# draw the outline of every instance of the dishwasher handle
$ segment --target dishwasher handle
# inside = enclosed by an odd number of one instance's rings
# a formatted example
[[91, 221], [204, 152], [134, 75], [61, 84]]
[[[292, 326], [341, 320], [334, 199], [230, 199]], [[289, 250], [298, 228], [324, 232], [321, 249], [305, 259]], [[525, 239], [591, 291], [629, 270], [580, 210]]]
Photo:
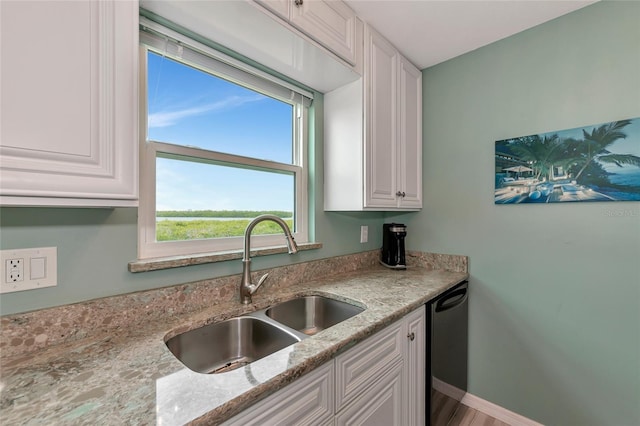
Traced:
[[469, 289], [465, 286], [455, 290], [443, 297], [436, 301], [435, 312], [443, 312], [454, 308], [465, 302], [468, 296], [467, 290]]

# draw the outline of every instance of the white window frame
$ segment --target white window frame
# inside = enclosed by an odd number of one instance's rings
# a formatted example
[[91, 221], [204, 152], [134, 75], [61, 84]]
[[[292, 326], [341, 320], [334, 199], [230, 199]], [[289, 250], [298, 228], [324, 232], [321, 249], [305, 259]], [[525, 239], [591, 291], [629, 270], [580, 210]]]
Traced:
[[[293, 235], [298, 243], [309, 242], [308, 225], [309, 221], [307, 148], [308, 144], [308, 107], [312, 98], [312, 94], [186, 37], [151, 21], [141, 18], [140, 77], [140, 193], [138, 216], [138, 259], [145, 259], [208, 254], [241, 250], [243, 246], [243, 236], [223, 238], [156, 242], [156, 156], [175, 158], [191, 157], [200, 162], [225, 165], [230, 164], [241, 168], [294, 173], [295, 211]], [[202, 149], [148, 140], [147, 129], [148, 110], [147, 101], [147, 54], [149, 50], [195, 67], [221, 76], [236, 83], [293, 105], [294, 109], [294, 137], [293, 164], [280, 163]], [[285, 246], [283, 234], [270, 235], [252, 235], [252, 247]]]

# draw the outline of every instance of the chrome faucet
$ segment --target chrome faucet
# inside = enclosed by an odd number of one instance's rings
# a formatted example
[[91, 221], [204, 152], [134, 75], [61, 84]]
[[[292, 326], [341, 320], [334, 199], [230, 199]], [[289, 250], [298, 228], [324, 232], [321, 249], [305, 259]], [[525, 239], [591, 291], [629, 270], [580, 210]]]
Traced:
[[251, 233], [254, 227], [260, 222], [268, 220], [275, 222], [281, 227], [285, 235], [289, 254], [293, 254], [297, 253], [298, 249], [294, 239], [288, 226], [282, 219], [274, 215], [267, 215], [257, 216], [253, 221], [251, 221], [245, 230], [244, 237], [243, 270], [242, 280], [240, 286], [240, 298], [242, 304], [248, 304], [252, 303], [252, 296], [268, 277], [268, 273], [264, 275], [259, 279], [257, 284], [252, 284], [251, 279], [251, 274], [250, 239]]

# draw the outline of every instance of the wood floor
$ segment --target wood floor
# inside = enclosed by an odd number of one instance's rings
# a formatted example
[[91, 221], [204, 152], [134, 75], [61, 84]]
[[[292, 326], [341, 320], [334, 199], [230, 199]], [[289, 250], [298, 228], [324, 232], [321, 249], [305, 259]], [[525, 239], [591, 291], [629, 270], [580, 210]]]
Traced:
[[433, 390], [431, 426], [509, 426], [509, 424], [496, 419], [484, 413], [464, 405], [440, 392]]

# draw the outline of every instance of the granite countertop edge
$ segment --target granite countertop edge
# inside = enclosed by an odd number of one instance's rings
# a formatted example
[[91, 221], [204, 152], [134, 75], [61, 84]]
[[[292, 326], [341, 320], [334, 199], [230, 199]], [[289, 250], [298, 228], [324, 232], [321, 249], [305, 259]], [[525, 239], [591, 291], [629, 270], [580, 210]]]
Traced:
[[[159, 424], [220, 424], [264, 398], [311, 371], [469, 277], [469, 273], [411, 267], [404, 271], [395, 271], [380, 267], [342, 274], [287, 288], [269, 294], [257, 292], [252, 305], [243, 308], [231, 303], [217, 305], [199, 312], [168, 318], [164, 321], [116, 331], [109, 337], [103, 336], [63, 345], [6, 363], [2, 367], [2, 397], [0, 411], [5, 419], [24, 420], [24, 414], [38, 420], [101, 421], [108, 419], [119, 422], [148, 423], [151, 417]], [[275, 303], [303, 295], [322, 295], [358, 304], [367, 307], [362, 313], [291, 346], [250, 364], [255, 376], [264, 376], [253, 383], [243, 383], [241, 373], [246, 367], [224, 374], [206, 375], [190, 371], [171, 354], [164, 343], [171, 336], [202, 325], [264, 308]], [[47, 413], [26, 407], [25, 403], [31, 407], [48, 406]], [[274, 367], [282, 357], [286, 361], [279, 367]], [[61, 387], [56, 395], [52, 393], [56, 387]], [[26, 395], [29, 389], [36, 392]]]

